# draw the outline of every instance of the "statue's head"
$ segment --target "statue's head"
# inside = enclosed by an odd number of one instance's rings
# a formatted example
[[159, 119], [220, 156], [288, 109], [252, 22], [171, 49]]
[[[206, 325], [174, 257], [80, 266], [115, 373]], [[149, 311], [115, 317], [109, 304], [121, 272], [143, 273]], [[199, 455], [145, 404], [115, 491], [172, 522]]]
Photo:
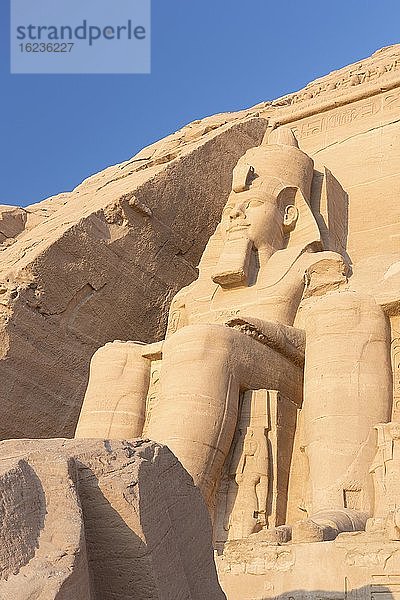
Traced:
[[246, 434], [244, 439], [243, 450], [244, 454], [249, 455], [247, 456], [252, 456], [256, 453], [258, 444], [254, 438], [254, 432], [252, 428], [247, 428]]
[[387, 428], [388, 428], [388, 432], [390, 436], [393, 440], [400, 440], [400, 423], [394, 422], [389, 422]]
[[275, 250], [283, 247], [286, 238], [296, 225], [299, 215], [299, 210], [295, 203], [295, 195], [297, 190], [293, 188], [282, 188], [281, 182], [269, 182], [276, 183], [275, 190], [271, 185], [271, 189], [252, 187], [245, 191], [238, 193], [232, 192], [224, 209], [221, 222], [223, 235], [227, 239], [236, 239], [243, 236], [251, 242], [257, 250], [266, 247], [270, 247]]
[[259, 252], [265, 250], [265, 255], [270, 256], [275, 252], [291, 246], [306, 246], [320, 239], [320, 233], [309, 204], [310, 193], [313, 176], [313, 160], [298, 148], [297, 140], [289, 128], [278, 128], [266, 137], [261, 146], [248, 150], [235, 167], [233, 174], [232, 189], [222, 215], [220, 231], [224, 241], [224, 250], [212, 280], [223, 285], [232, 285], [246, 283], [246, 264], [253, 248]]

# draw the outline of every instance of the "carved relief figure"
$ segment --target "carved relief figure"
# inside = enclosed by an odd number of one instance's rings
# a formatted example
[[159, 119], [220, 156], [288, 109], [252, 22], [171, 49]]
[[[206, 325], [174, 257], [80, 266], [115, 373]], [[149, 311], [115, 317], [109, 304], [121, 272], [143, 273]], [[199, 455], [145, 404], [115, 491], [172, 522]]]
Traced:
[[227, 499], [227, 521], [228, 539], [242, 539], [259, 530], [266, 525], [266, 510], [268, 486], [268, 468], [269, 464], [267, 440], [263, 428], [256, 429], [248, 428], [244, 435], [244, 440], [242, 434], [236, 445], [230, 469], [230, 482]]
[[[312, 159], [300, 150], [291, 130], [280, 128], [268, 134], [262, 146], [248, 150], [234, 169], [232, 188], [220, 222], [201, 259], [198, 280], [178, 293], [171, 305], [167, 336], [161, 348], [160, 396], [154, 401], [146, 425], [146, 436], [169, 446], [199, 485], [212, 514], [223, 466], [232, 445], [237, 424], [240, 393], [245, 390], [277, 390], [282, 397], [296, 404], [303, 414], [303, 443], [309, 466], [308, 517], [293, 534], [304, 539], [325, 539], [344, 530], [363, 528], [371, 507], [366, 481], [374, 450], [373, 426], [388, 419], [391, 404], [392, 380], [389, 349], [390, 339], [384, 313], [372, 298], [361, 296], [347, 287], [347, 267], [341, 254], [324, 249], [319, 228], [309, 202], [314, 171]], [[99, 350], [93, 358], [89, 383], [76, 433], [77, 437], [131, 438], [142, 435], [153, 347], [131, 342], [117, 342]], [[234, 470], [238, 489], [230, 520], [231, 536], [254, 532], [254, 513], [263, 514], [264, 498], [259, 486], [268, 473], [258, 463], [265, 450], [257, 433], [246, 433], [245, 449]], [[344, 491], [355, 487], [361, 491], [355, 507], [346, 504]]]
[[371, 467], [371, 472], [373, 476], [375, 491], [375, 497], [374, 518], [370, 526], [387, 532], [388, 536], [393, 540], [400, 540], [400, 422], [378, 423], [376, 429], [378, 434], [377, 445], [377, 452]]

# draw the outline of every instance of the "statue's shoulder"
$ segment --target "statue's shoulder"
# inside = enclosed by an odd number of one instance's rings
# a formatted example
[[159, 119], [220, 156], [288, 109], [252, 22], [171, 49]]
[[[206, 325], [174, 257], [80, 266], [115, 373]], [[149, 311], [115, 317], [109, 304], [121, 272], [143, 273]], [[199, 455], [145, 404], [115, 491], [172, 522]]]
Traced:
[[341, 254], [331, 251], [322, 251], [314, 253], [306, 259], [308, 263], [305, 269], [305, 291], [303, 296], [303, 300], [313, 297], [319, 297], [324, 295], [329, 292], [336, 291], [344, 288], [348, 282], [349, 272], [350, 272], [349, 265]]
[[178, 291], [176, 293], [173, 297], [171, 303], [171, 307], [179, 308], [183, 308], [186, 304], [187, 297], [191, 294], [196, 284], [197, 280], [188, 285], [182, 288]]
[[323, 250], [321, 251], [309, 251], [303, 252], [302, 256], [300, 257], [307, 270], [320, 269], [324, 269], [328, 271], [341, 271], [348, 273], [349, 268], [347, 263], [342, 255], [336, 252]]

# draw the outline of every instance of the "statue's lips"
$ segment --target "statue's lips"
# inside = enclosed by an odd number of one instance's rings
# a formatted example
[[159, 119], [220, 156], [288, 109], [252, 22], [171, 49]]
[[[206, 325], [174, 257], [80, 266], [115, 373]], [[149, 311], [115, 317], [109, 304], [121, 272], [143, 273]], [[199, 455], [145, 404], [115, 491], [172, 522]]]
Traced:
[[242, 223], [236, 223], [226, 228], [226, 232], [228, 233], [245, 229], [250, 226], [250, 223], [246, 223], [240, 222]]

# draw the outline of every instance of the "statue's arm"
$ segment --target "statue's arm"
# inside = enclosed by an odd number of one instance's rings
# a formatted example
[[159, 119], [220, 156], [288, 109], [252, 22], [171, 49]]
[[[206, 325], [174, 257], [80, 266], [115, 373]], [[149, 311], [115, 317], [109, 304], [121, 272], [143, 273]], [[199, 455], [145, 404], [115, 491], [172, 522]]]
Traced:
[[305, 343], [305, 334], [304, 330], [282, 324], [275, 322], [271, 322], [256, 318], [244, 316], [228, 319], [224, 325], [234, 328], [250, 336], [280, 353], [297, 364], [304, 365]]
[[238, 464], [237, 471], [236, 469], [235, 479], [238, 485], [242, 482], [243, 478], [244, 471], [246, 463], [246, 455], [243, 451], [243, 453]]

